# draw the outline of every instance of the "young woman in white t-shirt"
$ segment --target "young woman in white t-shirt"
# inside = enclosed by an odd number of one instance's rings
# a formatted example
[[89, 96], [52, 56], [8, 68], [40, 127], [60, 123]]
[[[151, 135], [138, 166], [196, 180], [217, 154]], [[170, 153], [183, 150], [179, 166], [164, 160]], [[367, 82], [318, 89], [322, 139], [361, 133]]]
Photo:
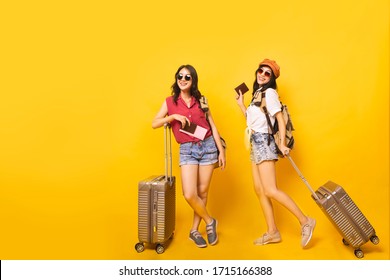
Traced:
[[[276, 144], [284, 154], [288, 154], [291, 150], [286, 146], [285, 139], [285, 125], [282, 116], [276, 81], [280, 74], [280, 68], [274, 60], [264, 59], [259, 65], [253, 87], [252, 101], [248, 107], [245, 106], [244, 99], [244, 95], [240, 92], [236, 97], [238, 106], [239, 106], [246, 118], [248, 128], [250, 132], [250, 158], [252, 162], [252, 169], [254, 188], [261, 205], [267, 226], [267, 231], [261, 236], [254, 241], [254, 245], [264, 245], [270, 243], [276, 243], [282, 241], [281, 236], [275, 221], [274, 212], [272, 201], [275, 200], [289, 210], [298, 220], [301, 226], [301, 247], [306, 247], [310, 240], [316, 223], [315, 219], [307, 216], [303, 213], [291, 197], [277, 187], [276, 176], [275, 163], [278, 159]], [[268, 126], [266, 116], [260, 108], [261, 92], [265, 91], [266, 107], [272, 123], [278, 122], [281, 137], [281, 143], [276, 143], [272, 135], [269, 134]]]

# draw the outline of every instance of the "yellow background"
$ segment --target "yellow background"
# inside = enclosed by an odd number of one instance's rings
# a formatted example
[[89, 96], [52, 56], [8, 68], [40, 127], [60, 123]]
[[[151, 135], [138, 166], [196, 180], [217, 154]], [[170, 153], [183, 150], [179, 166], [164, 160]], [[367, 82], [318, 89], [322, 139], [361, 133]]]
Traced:
[[[374, 226], [381, 241], [377, 247], [369, 243], [362, 247], [366, 259], [389, 259], [389, 1], [251, 1], [114, 1], [14, 1], [1, 4], [0, 105], [0, 259], [355, 259], [352, 248], [343, 246], [339, 235], [311, 198], [305, 186], [285, 158], [277, 164], [279, 186], [292, 196], [306, 213], [316, 218], [318, 223], [310, 249], [300, 249], [300, 228], [295, 218], [279, 205], [275, 205], [277, 220], [284, 242], [257, 248], [251, 241], [265, 231], [264, 220], [252, 186], [249, 157], [244, 145], [245, 122], [235, 100], [234, 87], [243, 82], [252, 87], [256, 66], [264, 58], [275, 59], [282, 68], [278, 82], [280, 98], [289, 106], [295, 127], [296, 144], [292, 156], [314, 189], [330, 179], [346, 189]], [[153, 130], [150, 123], [169, 93], [174, 74], [180, 64], [193, 64], [198, 71], [200, 89], [208, 98], [216, 122], [228, 145], [228, 165], [225, 171], [217, 170], [212, 181], [209, 203], [210, 213], [219, 220], [220, 243], [216, 246], [197, 250], [188, 238], [192, 214], [182, 196], [178, 163], [178, 145], [174, 143], [174, 173], [177, 177], [177, 226], [174, 240], [164, 254], [158, 256], [152, 249], [139, 254], [133, 249], [137, 240], [137, 181], [163, 172], [163, 129]]]

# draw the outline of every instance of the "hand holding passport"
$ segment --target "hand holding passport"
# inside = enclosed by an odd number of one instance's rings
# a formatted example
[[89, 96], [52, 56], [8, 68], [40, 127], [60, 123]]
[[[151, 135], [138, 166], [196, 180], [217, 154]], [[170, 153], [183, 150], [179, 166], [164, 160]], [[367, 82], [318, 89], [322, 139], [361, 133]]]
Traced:
[[189, 135], [197, 138], [203, 141], [207, 132], [207, 129], [198, 125], [197, 125], [194, 123], [190, 123], [190, 124], [187, 122], [183, 129], [178, 130]]
[[243, 83], [241, 84], [235, 88], [235, 90], [239, 96], [240, 95], [240, 91], [243, 96], [248, 90], [249, 92], [249, 89], [245, 83]]

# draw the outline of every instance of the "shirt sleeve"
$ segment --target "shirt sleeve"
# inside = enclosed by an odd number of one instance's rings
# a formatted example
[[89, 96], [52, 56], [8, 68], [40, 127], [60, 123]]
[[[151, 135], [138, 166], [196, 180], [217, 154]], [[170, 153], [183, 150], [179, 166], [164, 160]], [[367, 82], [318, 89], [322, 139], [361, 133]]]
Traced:
[[274, 89], [270, 88], [266, 90], [266, 94], [265, 99], [266, 97], [266, 103], [267, 109], [270, 115], [273, 116], [278, 112], [281, 111], [281, 105], [279, 99], [279, 97], [277, 93]]

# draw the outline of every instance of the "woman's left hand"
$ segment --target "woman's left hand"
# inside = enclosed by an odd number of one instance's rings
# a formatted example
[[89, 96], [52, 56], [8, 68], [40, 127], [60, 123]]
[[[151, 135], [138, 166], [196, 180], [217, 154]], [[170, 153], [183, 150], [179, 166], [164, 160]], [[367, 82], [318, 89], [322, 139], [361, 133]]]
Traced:
[[226, 166], [226, 158], [224, 152], [220, 153], [219, 152], [218, 160], [219, 168], [220, 166], [222, 170], [224, 170]]
[[289, 154], [291, 149], [286, 146], [282, 144], [279, 146], [279, 149], [283, 154], [285, 156]]

